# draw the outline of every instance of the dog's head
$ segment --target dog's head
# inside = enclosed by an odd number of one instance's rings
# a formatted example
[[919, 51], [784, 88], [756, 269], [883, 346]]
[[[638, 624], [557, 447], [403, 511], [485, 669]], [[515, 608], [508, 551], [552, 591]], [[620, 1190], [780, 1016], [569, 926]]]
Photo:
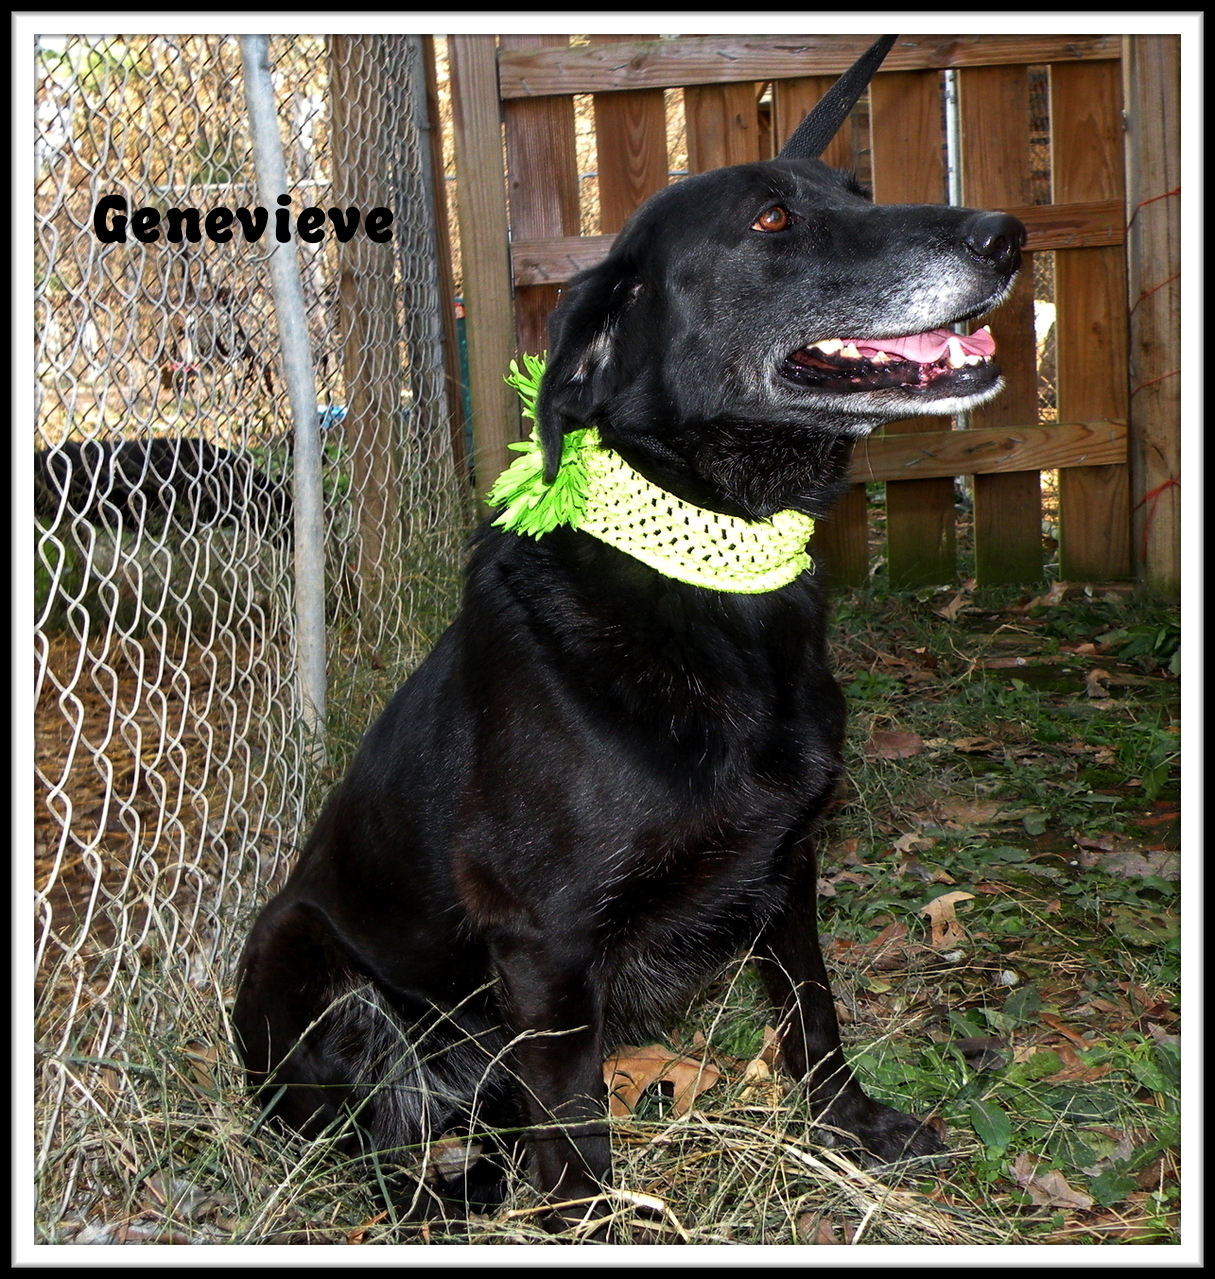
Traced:
[[[633, 215], [603, 262], [573, 278], [551, 320], [549, 362], [538, 402], [540, 437], [554, 471], [565, 431], [595, 424], [602, 438], [651, 478], [695, 501], [705, 501], [761, 516], [787, 502], [798, 505], [798, 458], [856, 438], [887, 421], [912, 415], [957, 412], [996, 395], [1001, 381], [986, 334], [959, 339], [950, 326], [986, 313], [1007, 295], [1019, 263], [1024, 227], [1006, 214], [940, 206], [876, 206], [854, 179], [806, 153], [824, 146], [835, 126], [815, 110], [776, 160], [713, 170], [663, 189]], [[739, 484], [747, 465], [762, 460], [768, 471], [783, 470], [789, 483]], [[848, 112], [837, 96], [831, 110]]]

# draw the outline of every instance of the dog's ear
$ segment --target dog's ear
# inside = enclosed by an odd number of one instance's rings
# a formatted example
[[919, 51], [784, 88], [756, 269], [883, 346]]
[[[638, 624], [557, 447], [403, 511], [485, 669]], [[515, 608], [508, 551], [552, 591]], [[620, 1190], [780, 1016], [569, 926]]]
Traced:
[[887, 35], [880, 38], [835, 82], [796, 129], [779, 154], [785, 159], [820, 158], [859, 99], [896, 39], [897, 35]]
[[617, 332], [621, 317], [637, 293], [632, 268], [623, 254], [614, 251], [604, 262], [579, 274], [570, 282], [550, 320], [549, 356], [536, 405], [538, 435], [544, 451], [546, 480], [552, 481], [560, 464], [564, 435], [568, 430], [590, 424], [594, 413], [618, 382]]

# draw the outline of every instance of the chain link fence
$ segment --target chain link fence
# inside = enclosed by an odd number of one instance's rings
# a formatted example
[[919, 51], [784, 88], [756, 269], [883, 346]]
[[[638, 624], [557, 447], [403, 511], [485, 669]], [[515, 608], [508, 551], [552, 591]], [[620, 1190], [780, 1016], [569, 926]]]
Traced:
[[[292, 422], [280, 366], [268, 271], [276, 209], [259, 239], [247, 239], [239, 214], [259, 207], [236, 37], [42, 37], [36, 45], [35, 548], [35, 844], [39, 1185], [42, 1222], [82, 1221], [134, 1156], [115, 1147], [110, 1118], [148, 1113], [138, 1068], [178, 1046], [210, 1062], [228, 1055], [225, 1012], [235, 960], [251, 914], [280, 883], [328, 782], [340, 774], [363, 728], [440, 632], [455, 606], [462, 543], [471, 513], [461, 439], [453, 437], [443, 359], [441, 295], [421, 37], [274, 37], [269, 49], [294, 218], [303, 210], [393, 210], [392, 238], [380, 243], [360, 229], [343, 240], [332, 216], [315, 242], [296, 236], [317, 390], [326, 529], [324, 557], [301, 565], [294, 554]], [[302, 572], [323, 578], [329, 698], [325, 764], [318, 764], [300, 706], [293, 597]], [[210, 234], [214, 209], [236, 212], [228, 240]], [[126, 242], [105, 242], [120, 215], [128, 219]], [[122, 197], [102, 219], [94, 220], [103, 197]], [[147, 234], [149, 207], [161, 215], [156, 239]]]

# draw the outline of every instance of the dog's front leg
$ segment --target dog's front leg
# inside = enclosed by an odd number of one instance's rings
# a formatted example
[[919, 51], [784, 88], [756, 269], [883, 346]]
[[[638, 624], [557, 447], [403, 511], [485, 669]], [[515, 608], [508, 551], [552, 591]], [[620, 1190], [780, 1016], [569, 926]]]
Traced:
[[800, 873], [783, 911], [770, 924], [757, 947], [756, 964], [780, 1019], [781, 1057], [786, 1072], [801, 1081], [828, 1143], [857, 1149], [872, 1162], [889, 1163], [912, 1157], [942, 1153], [946, 1147], [921, 1120], [871, 1100], [859, 1086], [845, 1060], [829, 981], [820, 946], [817, 924], [816, 861], [809, 839], [802, 847]]
[[[502, 985], [503, 1010], [514, 1041], [513, 1062], [532, 1126], [527, 1135], [534, 1183], [553, 1202], [590, 1198], [600, 1194], [610, 1175], [610, 1151], [606, 1120], [606, 1089], [602, 1074], [603, 1042], [603, 993], [594, 980], [589, 957], [559, 953], [553, 947], [533, 938], [494, 944], [495, 958]], [[606, 1211], [605, 1204], [572, 1206], [550, 1214], [544, 1224], [554, 1231]]]

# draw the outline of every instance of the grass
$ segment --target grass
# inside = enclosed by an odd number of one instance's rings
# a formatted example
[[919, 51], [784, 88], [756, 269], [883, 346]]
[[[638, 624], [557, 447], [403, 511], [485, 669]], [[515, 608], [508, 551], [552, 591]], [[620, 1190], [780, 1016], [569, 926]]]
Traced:
[[[612, 1119], [618, 1208], [624, 1226], [649, 1206], [641, 1240], [709, 1244], [1052, 1244], [1177, 1243], [1179, 1235], [1178, 681], [1176, 612], [1120, 594], [1066, 597], [1058, 590], [1034, 603], [1016, 592], [856, 593], [836, 601], [837, 665], [851, 704], [848, 789], [825, 828], [821, 885], [824, 944], [853, 1065], [875, 1098], [944, 1120], [955, 1157], [949, 1169], [882, 1182], [816, 1142], [809, 1117], [772, 1070], [769, 1022], [754, 975], [739, 961], [670, 1030], [667, 1048], [721, 1072], [682, 1112], [660, 1085], [644, 1092], [633, 1113]], [[229, 1041], [230, 972], [183, 973], [136, 959], [106, 987], [120, 1047], [45, 1055], [43, 1098], [60, 1098], [39, 1167], [40, 1241], [134, 1243], [551, 1244], [535, 1223], [536, 1200], [521, 1176], [500, 1211], [455, 1222], [445, 1232], [392, 1219], [363, 1173], [321, 1143], [306, 1144], [267, 1128], [244, 1093]]]

